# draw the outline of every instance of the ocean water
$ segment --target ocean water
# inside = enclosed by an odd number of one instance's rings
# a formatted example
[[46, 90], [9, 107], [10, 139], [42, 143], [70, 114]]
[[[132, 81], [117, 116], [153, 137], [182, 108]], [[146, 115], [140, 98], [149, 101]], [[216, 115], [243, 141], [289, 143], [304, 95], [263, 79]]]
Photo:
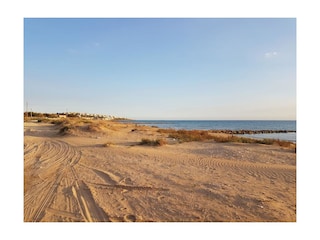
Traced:
[[[198, 130], [281, 130], [296, 131], [296, 121], [286, 121], [254, 120], [228, 120], [226, 121], [218, 120], [161, 120], [134, 120], [129, 121], [140, 125], [155, 126], [161, 128], [171, 128], [175, 129]], [[296, 132], [292, 132], [288, 133], [281, 133], [259, 134], [252, 134], [240, 135], [242, 136], [256, 138], [271, 138], [296, 142]]]

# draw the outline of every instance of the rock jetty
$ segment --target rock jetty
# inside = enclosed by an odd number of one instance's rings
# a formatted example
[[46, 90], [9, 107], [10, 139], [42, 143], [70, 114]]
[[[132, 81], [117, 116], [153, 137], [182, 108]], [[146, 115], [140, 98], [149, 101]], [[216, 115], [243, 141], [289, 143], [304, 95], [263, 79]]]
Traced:
[[257, 134], [274, 133], [284, 133], [297, 132], [293, 130], [211, 130], [210, 132], [214, 133], [218, 133], [235, 134], [240, 134], [238, 135], [245, 134]]

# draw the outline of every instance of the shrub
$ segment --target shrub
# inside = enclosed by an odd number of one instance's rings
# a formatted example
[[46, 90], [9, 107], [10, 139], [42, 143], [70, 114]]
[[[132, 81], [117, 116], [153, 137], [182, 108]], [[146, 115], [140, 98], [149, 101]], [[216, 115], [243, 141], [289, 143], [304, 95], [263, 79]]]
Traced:
[[212, 134], [211, 135], [209, 131], [199, 130], [185, 130], [165, 129], [159, 129], [158, 132], [160, 133], [164, 133], [168, 134], [168, 137], [177, 139], [180, 143], [185, 142], [197, 141], [214, 140], [215, 142], [224, 143], [229, 142], [250, 143], [254, 143], [270, 145], [278, 145], [284, 147], [291, 148], [295, 148], [296, 144], [293, 143], [288, 141], [282, 141], [278, 139], [257, 139], [241, 137], [236, 136], [232, 135], [220, 135]]
[[113, 143], [111, 142], [107, 142], [101, 145], [104, 147], [110, 147], [116, 144]]
[[54, 124], [56, 124], [60, 128], [59, 132], [64, 135], [67, 134], [71, 134], [80, 126], [79, 123], [80, 122], [69, 120], [71, 119], [56, 119], [58, 120], [53, 120], [55, 121]]
[[60, 128], [59, 133], [64, 134], [62, 135], [69, 133], [71, 128], [70, 126], [62, 126], [64, 127]]
[[88, 124], [87, 129], [90, 132], [100, 132], [104, 130], [105, 128], [105, 122], [101, 121], [92, 121]]
[[165, 129], [159, 129], [158, 132], [163, 133], [168, 133], [168, 135], [170, 138], [174, 138], [179, 140], [179, 142], [183, 142], [200, 141], [215, 139], [213, 135], [210, 135], [208, 131], [194, 130], [183, 130]]
[[199, 141], [211, 139], [207, 132], [200, 131], [194, 130], [190, 131], [184, 130], [178, 130], [177, 132], [169, 134], [169, 137], [174, 138], [176, 138], [180, 140], [178, 141], [184, 142], [195, 141]]
[[160, 139], [152, 140], [143, 138], [140, 143], [140, 145], [155, 146], [162, 146], [168, 143], [167, 142], [165, 139]]

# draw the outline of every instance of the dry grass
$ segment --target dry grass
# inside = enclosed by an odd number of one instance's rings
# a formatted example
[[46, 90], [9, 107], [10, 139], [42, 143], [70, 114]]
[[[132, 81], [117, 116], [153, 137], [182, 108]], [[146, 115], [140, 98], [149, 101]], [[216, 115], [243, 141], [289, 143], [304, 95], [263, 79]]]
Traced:
[[209, 140], [214, 139], [214, 136], [209, 134], [209, 132], [208, 131], [194, 130], [183, 130], [165, 129], [159, 129], [158, 132], [163, 133], [167, 133], [169, 138], [174, 138], [179, 140], [179, 142], [201, 141]]
[[98, 120], [90, 122], [87, 126], [87, 130], [90, 132], [100, 132], [104, 130], [105, 130], [106, 126], [105, 122], [104, 122], [100, 120]]
[[162, 146], [167, 144], [167, 141], [164, 139], [160, 139], [152, 140], [143, 138], [142, 140], [141, 138], [141, 141], [139, 145], [155, 146]]
[[66, 119], [60, 119], [52, 120], [51, 124], [52, 123], [56, 125], [60, 128], [59, 132], [64, 135], [67, 134], [73, 134], [78, 131], [90, 132], [95, 133], [99, 132], [100, 133], [104, 132], [107, 128], [106, 126], [106, 122], [102, 120], [90, 120], [75, 118], [68, 118]]
[[80, 122], [73, 119], [56, 119], [55, 121], [54, 119], [52, 123], [59, 126], [60, 129], [59, 132], [60, 133], [64, 135], [68, 134], [72, 134], [81, 126], [83, 126], [83, 123]]
[[241, 137], [236, 136], [227, 134], [222, 135], [218, 134], [210, 133], [210, 131], [198, 130], [186, 130], [164, 129], [159, 129], [158, 132], [168, 134], [168, 137], [176, 139], [181, 143], [185, 142], [198, 141], [202, 141], [213, 140], [216, 142], [224, 143], [229, 142], [250, 143], [254, 143], [270, 145], [278, 145], [282, 147], [291, 148], [296, 148], [296, 144], [293, 143], [288, 141], [284, 141], [277, 139], [257, 139]]
[[107, 142], [101, 145], [104, 147], [111, 147], [115, 145], [115, 144], [111, 142]]

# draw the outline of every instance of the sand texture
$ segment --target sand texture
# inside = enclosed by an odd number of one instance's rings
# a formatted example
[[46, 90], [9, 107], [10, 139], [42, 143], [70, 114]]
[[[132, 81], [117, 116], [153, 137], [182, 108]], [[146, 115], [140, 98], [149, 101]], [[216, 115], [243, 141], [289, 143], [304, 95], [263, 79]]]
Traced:
[[272, 145], [237, 143], [219, 143], [212, 141], [178, 143], [173, 139], [167, 139], [168, 144], [161, 146], [144, 146], [139, 144], [142, 138], [167, 138], [165, 134], [157, 132], [157, 128], [107, 122], [101, 128], [87, 127], [78, 128], [69, 134], [60, 134], [59, 126], [48, 123], [24, 122], [24, 222], [203, 222], [288, 222], [296, 221], [296, 152], [291, 149]]

